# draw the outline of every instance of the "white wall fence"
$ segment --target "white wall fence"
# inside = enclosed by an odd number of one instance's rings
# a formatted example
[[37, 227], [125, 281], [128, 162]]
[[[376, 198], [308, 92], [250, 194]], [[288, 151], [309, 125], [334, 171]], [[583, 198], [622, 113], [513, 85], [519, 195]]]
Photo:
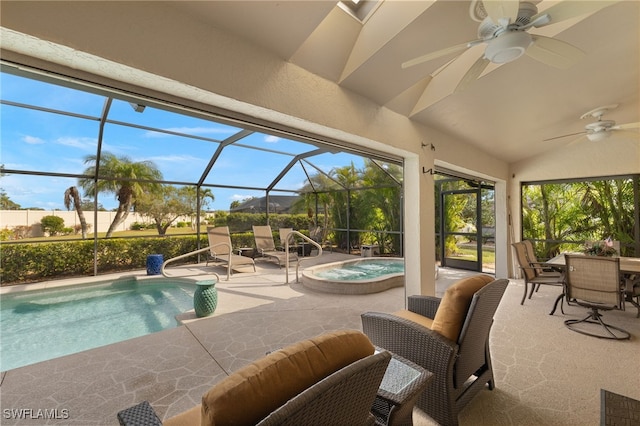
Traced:
[[[36, 237], [43, 236], [40, 220], [45, 216], [54, 216], [61, 217], [64, 221], [64, 226], [72, 228], [81, 225], [76, 211], [46, 210], [0, 210], [0, 229], [6, 229], [13, 230], [19, 227], [30, 228], [29, 233], [23, 236]], [[90, 226], [88, 230], [89, 233], [98, 232], [106, 232], [113, 221], [116, 214], [114, 211], [101, 211], [97, 212], [97, 224], [94, 224], [94, 211], [84, 211], [85, 219]], [[136, 222], [148, 224], [153, 223], [152, 219], [131, 211], [125, 221], [119, 225], [116, 231], [125, 231], [130, 230], [132, 224]], [[173, 222], [173, 225], [180, 221], [190, 221], [191, 219], [187, 217], [182, 217]]]

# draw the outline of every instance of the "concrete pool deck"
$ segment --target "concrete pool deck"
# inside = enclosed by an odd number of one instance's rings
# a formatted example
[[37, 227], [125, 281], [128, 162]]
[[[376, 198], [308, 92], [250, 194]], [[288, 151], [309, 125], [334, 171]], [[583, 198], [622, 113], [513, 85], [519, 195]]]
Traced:
[[[348, 296], [314, 292], [295, 282], [295, 268], [290, 269], [291, 284], [284, 285], [284, 270], [272, 263], [258, 260], [256, 273], [237, 273], [229, 280], [218, 283], [219, 301], [215, 314], [172, 329], [5, 372], [1, 374], [0, 409], [2, 425], [117, 425], [116, 412], [147, 399], [163, 420], [196, 405], [207, 390], [232, 372], [275, 349], [329, 331], [348, 328], [361, 329], [360, 314], [366, 311], [392, 312], [404, 307], [404, 288], [393, 288], [380, 293]], [[543, 288], [522, 306], [519, 302], [523, 289], [522, 280], [512, 280], [497, 312], [492, 335], [492, 349], [497, 387], [493, 392], [482, 391], [459, 416], [461, 425], [525, 424], [548, 425], [598, 424], [600, 387], [640, 400], [640, 380], [635, 373], [640, 369], [640, 341], [640, 322], [635, 317], [635, 310], [605, 313], [610, 322], [624, 326], [634, 336], [630, 342], [605, 342], [567, 331], [562, 321], [573, 314], [580, 316], [585, 312], [581, 308], [565, 307], [566, 315], [548, 315], [558, 290]], [[471, 272], [441, 269], [437, 285], [439, 295], [451, 283]], [[417, 408], [413, 419], [417, 426], [435, 424]], [[355, 257], [326, 252], [321, 261], [329, 262]], [[182, 268], [185, 276], [203, 272], [198, 265]]]

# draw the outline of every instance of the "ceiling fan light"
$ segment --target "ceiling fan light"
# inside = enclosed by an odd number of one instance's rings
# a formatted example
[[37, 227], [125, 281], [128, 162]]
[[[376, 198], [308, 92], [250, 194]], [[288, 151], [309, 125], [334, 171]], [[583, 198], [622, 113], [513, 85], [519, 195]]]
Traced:
[[589, 133], [586, 135], [589, 141], [595, 142], [599, 142], [604, 140], [608, 138], [610, 134], [610, 132], [604, 131], [601, 131], [597, 132]]
[[518, 58], [523, 55], [532, 42], [531, 36], [527, 32], [521, 31], [510, 31], [499, 35], [489, 43], [485, 51], [485, 58], [494, 63], [500, 64], [510, 62]]

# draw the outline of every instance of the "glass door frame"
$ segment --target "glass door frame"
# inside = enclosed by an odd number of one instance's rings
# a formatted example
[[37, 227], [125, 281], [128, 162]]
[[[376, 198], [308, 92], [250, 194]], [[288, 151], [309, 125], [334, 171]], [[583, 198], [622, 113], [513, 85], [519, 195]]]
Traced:
[[[483, 261], [483, 244], [485, 239], [495, 238], [495, 234], [483, 236], [482, 198], [484, 190], [496, 191], [493, 182], [489, 182], [476, 178], [462, 177], [444, 172], [439, 174], [448, 178], [455, 179], [466, 182], [470, 187], [461, 189], [442, 190], [442, 185], [439, 186], [439, 208], [437, 212], [439, 225], [437, 231], [437, 236], [439, 239], [439, 244], [438, 257], [440, 258], [441, 266], [446, 267], [482, 272], [484, 268]], [[475, 232], [453, 232], [445, 231], [446, 227], [445, 200], [446, 196], [455, 194], [475, 194], [476, 205], [475, 206]], [[475, 238], [476, 244], [476, 261], [454, 259], [445, 256], [446, 247], [445, 246], [446, 237], [450, 235], [457, 235]]]
[[[481, 222], [481, 188], [475, 189], [454, 190], [442, 191], [440, 194], [440, 230], [441, 240], [440, 251], [441, 265], [444, 267], [476, 271], [482, 271], [482, 246], [481, 231], [482, 227]], [[446, 217], [445, 210], [446, 206], [445, 199], [449, 195], [471, 194], [475, 195], [476, 207], [476, 215], [475, 232], [446, 231]], [[445, 256], [446, 248], [444, 243], [447, 237], [452, 235], [456, 236], [471, 237], [476, 239], [476, 261], [457, 259]]]

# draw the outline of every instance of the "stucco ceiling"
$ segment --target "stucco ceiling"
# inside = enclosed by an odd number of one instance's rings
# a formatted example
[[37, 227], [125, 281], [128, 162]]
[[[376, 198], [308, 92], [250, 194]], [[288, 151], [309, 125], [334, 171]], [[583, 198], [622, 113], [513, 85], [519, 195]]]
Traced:
[[[461, 93], [452, 93], [452, 85], [482, 53], [484, 44], [469, 50], [438, 74], [437, 70], [459, 54], [455, 53], [406, 69], [401, 68], [402, 62], [427, 53], [476, 39], [478, 24], [469, 15], [470, 1], [451, 0], [425, 1], [405, 1], [387, 0], [382, 2], [364, 24], [350, 16], [333, 1], [298, 1], [173, 2], [173, 7], [268, 50], [282, 58], [423, 124], [466, 141], [507, 162], [515, 162], [568, 143], [594, 143], [584, 139], [578, 142], [572, 137], [544, 142], [549, 138], [583, 131], [589, 120], [580, 120], [581, 115], [599, 106], [617, 104], [605, 117], [620, 124], [640, 121], [640, 58], [640, 1], [611, 1], [601, 10], [544, 27], [531, 29], [529, 33], [553, 37], [572, 44], [586, 53], [585, 57], [568, 70], [557, 69], [525, 56], [501, 66], [490, 65], [481, 77]], [[540, 12], [558, 2], [534, 0]], [[615, 144], [615, 136], [600, 143]]]

